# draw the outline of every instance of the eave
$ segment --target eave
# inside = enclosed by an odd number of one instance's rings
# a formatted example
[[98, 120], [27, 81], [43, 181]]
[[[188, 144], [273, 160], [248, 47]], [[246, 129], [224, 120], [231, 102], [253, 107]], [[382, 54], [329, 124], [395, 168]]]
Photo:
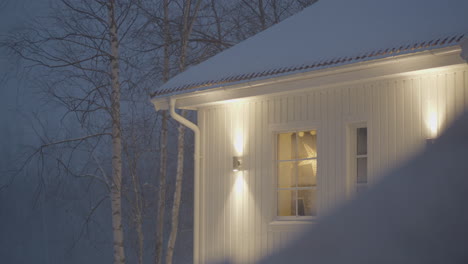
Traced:
[[458, 44], [454, 46], [389, 57], [322, 69], [305, 72], [290, 74], [267, 79], [235, 83], [213, 87], [208, 90], [195, 91], [190, 93], [174, 95], [169, 94], [165, 97], [154, 98], [151, 100], [157, 110], [168, 109], [168, 97], [177, 99], [177, 108], [194, 109], [212, 104], [221, 103], [227, 101], [250, 97], [261, 96], [267, 94], [282, 94], [294, 92], [298, 92], [309, 89], [320, 89], [345, 85], [351, 85], [354, 83], [407, 75], [415, 72], [433, 69], [441, 67], [461, 65], [466, 63], [460, 56], [461, 48]]

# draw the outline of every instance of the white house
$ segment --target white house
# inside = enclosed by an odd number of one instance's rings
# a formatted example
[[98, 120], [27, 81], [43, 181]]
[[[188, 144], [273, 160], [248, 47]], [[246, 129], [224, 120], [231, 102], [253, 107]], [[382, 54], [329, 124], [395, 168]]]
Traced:
[[[406, 159], [436, 138], [452, 120], [468, 106], [468, 67], [462, 55], [468, 56], [468, 46], [464, 37], [468, 30], [468, 0], [394, 0], [390, 1], [368, 0], [322, 0], [298, 14], [180, 74], [156, 90], [152, 101], [157, 109], [170, 109], [173, 117], [195, 131], [195, 176], [194, 263], [203, 263], [226, 259], [239, 263], [251, 263], [285, 244], [306, 226], [313, 225], [316, 220], [357, 192], [370, 187], [384, 171]], [[175, 113], [176, 108], [197, 110], [198, 124], [192, 124]]]

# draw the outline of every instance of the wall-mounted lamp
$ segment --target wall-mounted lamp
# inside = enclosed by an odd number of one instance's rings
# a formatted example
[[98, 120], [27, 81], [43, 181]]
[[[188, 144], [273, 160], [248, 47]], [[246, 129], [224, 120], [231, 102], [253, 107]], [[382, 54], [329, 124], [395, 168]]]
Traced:
[[238, 171], [242, 170], [242, 158], [237, 156], [234, 156], [233, 159], [233, 171]]
[[428, 115], [428, 121], [427, 126], [428, 124], [428, 130], [429, 134], [427, 139], [426, 140], [426, 146], [433, 145], [435, 142], [438, 134], [439, 126], [439, 122], [438, 113], [433, 107], [429, 110]]
[[432, 145], [435, 143], [436, 139], [434, 138], [427, 138], [426, 140], [426, 144], [427, 146]]

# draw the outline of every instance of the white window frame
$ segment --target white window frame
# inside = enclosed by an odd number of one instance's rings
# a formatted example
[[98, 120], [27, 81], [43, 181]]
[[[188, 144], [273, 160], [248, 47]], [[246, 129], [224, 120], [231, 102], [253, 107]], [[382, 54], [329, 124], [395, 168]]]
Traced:
[[[296, 123], [278, 124], [270, 125], [270, 132], [272, 139], [272, 144], [273, 148], [271, 152], [272, 154], [272, 168], [274, 180], [273, 188], [274, 196], [274, 203], [273, 210], [274, 220], [279, 221], [292, 221], [290, 222], [311, 221], [317, 219], [320, 212], [319, 209], [319, 193], [320, 163], [320, 128], [318, 123], [309, 123], [305, 126], [304, 123]], [[278, 134], [283, 133], [290, 133], [304, 131], [309, 131], [311, 130], [315, 130], [317, 134], [317, 157], [314, 159], [317, 161], [316, 182], [316, 186], [307, 189], [315, 189], [316, 198], [316, 212], [317, 212], [315, 216], [278, 216], [278, 166], [277, 153], [278, 149], [277, 142], [277, 138]], [[298, 191], [302, 187], [296, 187]], [[296, 211], [297, 209], [297, 201], [296, 199]]]
[[[370, 148], [370, 136], [369, 126], [367, 121], [361, 121], [347, 124], [346, 139], [347, 145], [346, 143], [347, 152], [346, 150], [347, 162], [347, 191], [349, 197], [355, 194], [358, 187], [358, 185], [365, 186], [369, 186], [369, 170], [370, 156], [369, 152]], [[357, 130], [360, 128], [367, 128], [367, 151], [365, 155], [357, 155]], [[357, 179], [357, 160], [360, 158], [367, 158], [367, 168], [366, 166], [367, 174], [367, 182], [358, 184]]]

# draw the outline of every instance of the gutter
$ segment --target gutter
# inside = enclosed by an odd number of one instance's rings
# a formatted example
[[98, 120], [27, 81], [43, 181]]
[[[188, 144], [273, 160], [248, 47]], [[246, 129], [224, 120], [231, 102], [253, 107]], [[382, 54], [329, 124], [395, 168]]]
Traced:
[[200, 220], [199, 211], [199, 206], [200, 174], [200, 130], [198, 126], [187, 119], [175, 112], [176, 99], [170, 96], [169, 100], [169, 104], [170, 116], [178, 122], [192, 130], [194, 133], [194, 139], [195, 143], [194, 150], [194, 238], [193, 255], [194, 263], [198, 263], [199, 251], [199, 223], [200, 225], [199, 218]]
[[[301, 72], [293, 73], [256, 80], [248, 80], [231, 83], [227, 85], [223, 84], [203, 88], [203, 89], [185, 92], [176, 92], [159, 97], [153, 97], [151, 100], [156, 109], [168, 109], [166, 97], [173, 97], [184, 100], [183, 102], [192, 98], [204, 96], [218, 92], [234, 92], [250, 88], [266, 86], [270, 86], [275, 84], [309, 79], [313, 79], [331, 76], [339, 74], [346, 74], [366, 70], [373, 69], [377, 67], [391, 67], [397, 63], [407, 59], [418, 60], [422, 60], [428, 57], [441, 57], [458, 53], [462, 50], [463, 42], [461, 45], [457, 45], [441, 48], [421, 51], [414, 53], [409, 53], [356, 62], [349, 64], [342, 65], [319, 69]], [[182, 107], [193, 109], [195, 105], [187, 105], [182, 102]], [[468, 51], [466, 56], [468, 61]]]

